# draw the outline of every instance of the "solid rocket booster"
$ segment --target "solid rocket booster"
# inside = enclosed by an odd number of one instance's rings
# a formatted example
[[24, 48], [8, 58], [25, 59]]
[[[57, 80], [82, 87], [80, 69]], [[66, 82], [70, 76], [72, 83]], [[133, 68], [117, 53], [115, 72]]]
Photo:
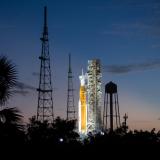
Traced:
[[85, 133], [83, 134], [87, 133], [87, 109], [86, 94], [85, 79], [85, 74], [84, 76], [83, 71], [82, 69], [82, 74], [83, 75], [79, 76], [80, 82], [80, 91], [79, 95], [80, 93], [79, 104], [79, 110], [78, 108], [79, 112], [79, 132], [81, 133]]

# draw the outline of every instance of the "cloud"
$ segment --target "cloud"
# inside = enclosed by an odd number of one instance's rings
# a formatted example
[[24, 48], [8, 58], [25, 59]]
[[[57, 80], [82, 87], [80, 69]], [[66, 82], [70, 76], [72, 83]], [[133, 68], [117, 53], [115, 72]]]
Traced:
[[28, 92], [30, 91], [24, 90], [13, 90], [14, 95], [15, 94], [19, 94], [25, 96], [30, 93]]
[[[112, 24], [105, 29], [101, 32], [100, 33], [105, 35], [122, 36], [135, 36], [144, 35], [151, 36], [155, 37], [160, 36], [160, 18], [159, 20], [160, 14], [160, 1], [155, 0], [151, 1], [143, 1], [133, 0], [129, 1], [127, 0], [122, 1], [124, 2], [119, 3], [115, 3], [115, 2], [99, 6], [97, 6], [97, 9], [102, 10], [107, 7], [122, 7], [122, 9], [133, 7], [131, 8], [140, 8], [140, 12], [142, 7], [144, 13], [145, 14], [141, 15], [138, 21], [131, 22], [131, 20], [128, 20], [127, 22], [116, 24]], [[146, 15], [146, 11], [148, 11], [147, 13], [151, 13]]]
[[125, 6], [135, 8], [141, 8], [139, 9], [144, 8], [142, 9], [146, 8], [157, 9], [160, 7], [160, 2], [155, 0], [151, 1], [147, 1], [133, 0], [129, 0], [131, 1], [125, 0], [127, 1], [124, 1], [123, 5], [127, 5]]
[[17, 82], [17, 83], [14, 90], [12, 91], [13, 93], [25, 96], [31, 92], [29, 91], [36, 91], [36, 88], [32, 86], [21, 82]]
[[[37, 88], [32, 86], [24, 83], [22, 82], [19, 82], [17, 83], [15, 88], [19, 90], [15, 90], [18, 93], [19, 92], [20, 93], [21, 92], [21, 93], [26, 93], [27, 94], [27, 92], [29, 93], [29, 91], [37, 91]], [[53, 88], [54, 91], [57, 91], [59, 89], [56, 87]], [[30, 90], [28, 91], [28, 90]]]
[[40, 73], [38, 72], [33, 72], [32, 75], [38, 77], [39, 77]]
[[160, 23], [156, 22], [156, 23], [151, 20], [150, 21], [146, 22], [148, 21], [142, 21], [144, 22], [137, 21], [130, 23], [129, 22], [127, 23], [112, 24], [105, 30], [100, 33], [104, 35], [123, 36], [134, 36], [147, 35], [155, 37], [155, 36], [159, 36], [160, 34]]
[[114, 74], [123, 74], [131, 72], [140, 71], [150, 70], [153, 69], [160, 68], [160, 59], [156, 60], [151, 60], [143, 63], [139, 63], [124, 65], [108, 65], [102, 66], [103, 73], [104, 72], [108, 72]]
[[118, 29], [115, 28], [115, 29], [103, 31], [102, 33], [103, 35], [107, 35], [120, 36], [129, 35], [131, 32]]
[[[31, 91], [35, 91], [33, 92], [37, 91], [37, 88], [27, 84], [20, 82], [18, 82], [15, 88], [12, 92], [15, 94], [16, 94], [20, 95], [25, 96], [29, 94], [30, 94]], [[57, 91], [59, 89], [57, 88], [53, 88], [53, 91]]]
[[[160, 21], [158, 22], [156, 18], [154, 19], [150, 20], [142, 22], [143, 21], [139, 22], [138, 21], [131, 23], [127, 23], [113, 24], [108, 27], [109, 28], [102, 30], [104, 31], [98, 32], [102, 35], [106, 35], [119, 36], [136, 36], [141, 37], [141, 35], [145, 36], [149, 36], [151, 38], [160, 38]], [[157, 48], [153, 45], [150, 47], [155, 48]]]
[[151, 1], [147, 1], [133, 0], [128, 0], [130, 1], [126, 0], [121, 1], [117, 0], [114, 0], [110, 2], [109, 1], [103, 4], [89, 6], [88, 8], [93, 10], [102, 11], [106, 10], [107, 11], [109, 9], [127, 8], [134, 9], [144, 9], [142, 10], [147, 9], [151, 9], [158, 10], [160, 7], [160, 2], [156, 0]]
[[160, 44], [152, 44], [152, 46], [150, 47], [155, 48], [160, 48]]
[[17, 89], [26, 90], [26, 89], [34, 91], [36, 90], [36, 88], [30, 85], [20, 82], [19, 81], [16, 85], [16, 87]]

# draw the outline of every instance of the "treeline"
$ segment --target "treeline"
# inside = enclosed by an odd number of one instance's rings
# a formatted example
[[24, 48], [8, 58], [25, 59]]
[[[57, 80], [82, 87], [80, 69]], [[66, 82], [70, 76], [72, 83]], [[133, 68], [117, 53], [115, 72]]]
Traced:
[[15, 108], [7, 108], [0, 111], [0, 140], [1, 144], [16, 144], [30, 146], [35, 146], [33, 145], [41, 146], [42, 144], [45, 146], [50, 145], [60, 147], [66, 146], [87, 147], [99, 146], [103, 145], [126, 144], [130, 144], [132, 145], [137, 144], [142, 145], [140, 144], [151, 145], [160, 145], [160, 131], [156, 133], [154, 128], [150, 131], [137, 130], [131, 131], [127, 131], [123, 126], [111, 132], [107, 130], [96, 133], [97, 134], [88, 133], [88, 135], [79, 135], [76, 129], [76, 121], [72, 120], [69, 121], [62, 119], [59, 117], [56, 118], [53, 123], [48, 123], [47, 121], [41, 122], [36, 120], [36, 116], [29, 119], [29, 123], [27, 125], [23, 125], [21, 113], [20, 115], [19, 111]]

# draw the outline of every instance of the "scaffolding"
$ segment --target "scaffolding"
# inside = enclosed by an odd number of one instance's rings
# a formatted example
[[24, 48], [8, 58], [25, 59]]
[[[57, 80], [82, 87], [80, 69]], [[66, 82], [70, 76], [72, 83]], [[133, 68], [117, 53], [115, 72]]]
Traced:
[[95, 59], [93, 60], [89, 60], [88, 63], [87, 80], [88, 80], [87, 85], [87, 110], [88, 108], [87, 115], [88, 113], [87, 122], [87, 132], [92, 132], [97, 131], [101, 129], [101, 103], [102, 95], [101, 82], [101, 78], [102, 76], [101, 71], [100, 60], [99, 59]]

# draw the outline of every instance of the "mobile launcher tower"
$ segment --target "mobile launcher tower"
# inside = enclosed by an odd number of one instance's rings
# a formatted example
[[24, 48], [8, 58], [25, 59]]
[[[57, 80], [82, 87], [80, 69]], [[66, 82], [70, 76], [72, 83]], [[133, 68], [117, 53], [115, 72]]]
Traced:
[[101, 102], [102, 98], [101, 79], [102, 75], [101, 73], [101, 69], [100, 60], [98, 59], [93, 59], [95, 60], [90, 60], [89, 59], [88, 64], [87, 72], [84, 76], [83, 71], [81, 76], [79, 76], [81, 84], [80, 89], [79, 109], [79, 132], [83, 134], [86, 134], [90, 132], [95, 133], [101, 130]]

